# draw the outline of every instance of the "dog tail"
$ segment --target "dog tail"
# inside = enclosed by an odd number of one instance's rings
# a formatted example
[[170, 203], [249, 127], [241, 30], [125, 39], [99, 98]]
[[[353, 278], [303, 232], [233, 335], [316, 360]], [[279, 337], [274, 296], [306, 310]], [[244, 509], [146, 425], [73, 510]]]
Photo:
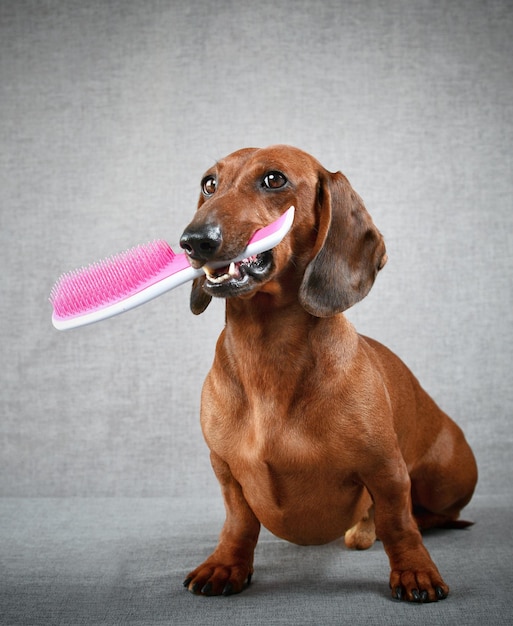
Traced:
[[421, 508], [414, 508], [413, 512], [419, 528], [421, 530], [426, 530], [434, 528], [449, 529], [463, 529], [473, 525], [475, 522], [454, 518], [446, 515], [433, 513]]

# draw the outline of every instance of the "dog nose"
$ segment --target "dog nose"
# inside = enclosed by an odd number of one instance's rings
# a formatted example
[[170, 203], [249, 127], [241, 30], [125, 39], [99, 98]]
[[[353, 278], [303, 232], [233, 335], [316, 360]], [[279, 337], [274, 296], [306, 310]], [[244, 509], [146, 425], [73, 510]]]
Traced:
[[187, 255], [196, 260], [207, 261], [213, 258], [221, 245], [222, 241], [222, 235], [219, 226], [208, 225], [199, 228], [187, 227], [180, 238], [180, 245], [185, 251]]

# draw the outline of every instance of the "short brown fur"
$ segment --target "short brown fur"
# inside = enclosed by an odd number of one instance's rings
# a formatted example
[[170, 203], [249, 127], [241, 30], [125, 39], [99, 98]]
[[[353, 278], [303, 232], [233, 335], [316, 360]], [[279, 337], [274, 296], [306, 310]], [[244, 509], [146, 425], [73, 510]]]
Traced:
[[[393, 597], [419, 602], [445, 599], [449, 590], [424, 546], [419, 528], [466, 525], [457, 521], [462, 508], [470, 501], [477, 479], [476, 462], [460, 428], [435, 404], [401, 360], [378, 342], [359, 335], [341, 312], [365, 297], [386, 260], [385, 244], [362, 202], [342, 173], [330, 173], [308, 154], [286, 145], [261, 149], [244, 149], [226, 157], [207, 172], [218, 183], [214, 194], [200, 197], [198, 211], [184, 234], [215, 224], [223, 239], [212, 260], [235, 258], [255, 231], [273, 221], [293, 204], [296, 216], [291, 231], [272, 252], [272, 268], [263, 280], [244, 293], [226, 293], [226, 325], [218, 340], [213, 365], [204, 383], [200, 421], [226, 505], [226, 520], [214, 553], [188, 576], [184, 584], [195, 593], [207, 595], [235, 593], [244, 589], [253, 574], [253, 556], [261, 524], [278, 536], [299, 544], [322, 544], [343, 536], [349, 548], [367, 549], [377, 537], [382, 541], [391, 566], [390, 583]], [[195, 281], [191, 296], [191, 310], [199, 314], [208, 306], [212, 294], [205, 277]], [[262, 185], [266, 173], [277, 171], [286, 176], [286, 186], [270, 190]], [[192, 253], [190, 262], [199, 268], [206, 260]]]

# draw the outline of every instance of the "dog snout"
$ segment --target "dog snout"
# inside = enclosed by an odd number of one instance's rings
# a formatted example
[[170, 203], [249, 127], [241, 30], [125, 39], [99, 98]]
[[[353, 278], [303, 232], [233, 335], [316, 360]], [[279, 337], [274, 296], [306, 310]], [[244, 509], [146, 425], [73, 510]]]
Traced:
[[214, 257], [222, 244], [222, 235], [220, 227], [215, 225], [206, 225], [196, 226], [190, 225], [183, 233], [180, 239], [180, 245], [191, 259], [205, 263]]

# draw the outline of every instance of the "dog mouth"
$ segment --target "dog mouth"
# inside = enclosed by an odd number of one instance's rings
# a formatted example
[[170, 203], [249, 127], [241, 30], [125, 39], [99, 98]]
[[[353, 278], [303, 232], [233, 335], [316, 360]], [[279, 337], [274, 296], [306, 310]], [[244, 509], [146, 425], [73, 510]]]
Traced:
[[220, 297], [227, 297], [248, 292], [252, 290], [268, 277], [273, 267], [273, 255], [271, 250], [263, 253], [251, 256], [237, 262], [231, 262], [226, 266], [215, 268], [211, 267], [207, 264], [202, 267], [206, 279], [203, 287], [209, 294]]

